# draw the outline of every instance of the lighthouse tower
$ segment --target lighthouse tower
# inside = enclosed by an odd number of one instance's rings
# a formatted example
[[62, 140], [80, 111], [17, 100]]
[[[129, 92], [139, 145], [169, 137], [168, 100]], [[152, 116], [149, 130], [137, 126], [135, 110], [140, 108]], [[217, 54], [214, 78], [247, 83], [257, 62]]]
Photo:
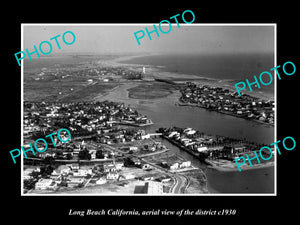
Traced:
[[149, 81], [153, 81], [154, 79], [153, 73], [151, 72], [151, 68], [149, 72], [149, 69], [146, 75], [146, 68], [147, 67], [143, 66], [142, 73], [139, 75], [141, 75], [141, 79]]

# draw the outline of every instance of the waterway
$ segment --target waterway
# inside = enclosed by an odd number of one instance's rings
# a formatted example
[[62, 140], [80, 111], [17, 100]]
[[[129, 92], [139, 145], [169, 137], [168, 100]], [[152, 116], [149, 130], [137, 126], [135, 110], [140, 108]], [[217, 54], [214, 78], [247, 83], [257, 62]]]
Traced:
[[[180, 93], [176, 92], [164, 98], [152, 99], [132, 99], [128, 97], [128, 89], [139, 84], [139, 82], [132, 82], [123, 84], [116, 88], [105, 96], [100, 95], [94, 100], [102, 101], [106, 100], [123, 102], [138, 110], [142, 114], [148, 116], [154, 123], [152, 126], [142, 128], [149, 132], [154, 132], [160, 127], [168, 127], [175, 126], [185, 128], [190, 127], [205, 133], [215, 135], [221, 135], [229, 137], [245, 139], [251, 141], [266, 144], [274, 142], [274, 127], [268, 126], [244, 119], [209, 111], [203, 108], [189, 107], [180, 107], [175, 105]], [[195, 165], [203, 169], [206, 173], [208, 181], [208, 189], [210, 193], [273, 193], [274, 189], [274, 168], [265, 168], [240, 172], [221, 172], [207, 168], [205, 164], [201, 163], [195, 158], [189, 154], [164, 140], [163, 143], [175, 153], [180, 155], [189, 160]]]

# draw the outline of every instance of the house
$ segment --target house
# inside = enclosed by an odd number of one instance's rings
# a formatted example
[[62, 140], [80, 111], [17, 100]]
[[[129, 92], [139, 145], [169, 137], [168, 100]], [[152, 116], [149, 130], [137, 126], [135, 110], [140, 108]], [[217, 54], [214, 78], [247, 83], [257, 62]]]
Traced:
[[146, 135], [141, 135], [141, 139], [144, 140], [145, 139], [149, 139], [150, 138], [150, 134], [144, 134]]
[[262, 116], [258, 118], [260, 119], [258, 120], [262, 121], [265, 121], [266, 118]]
[[261, 114], [261, 117], [266, 118], [267, 116], [265, 112], [261, 112], [260, 116]]
[[99, 178], [96, 182], [96, 184], [105, 184], [107, 181], [105, 177], [103, 177]]
[[192, 135], [196, 133], [196, 131], [191, 128], [187, 128], [182, 132], [185, 133], [188, 135]]
[[56, 190], [58, 187], [57, 183], [58, 185], [58, 183], [54, 181], [48, 186], [49, 191], [50, 190]]
[[156, 151], [156, 146], [154, 144], [153, 146], [148, 148], [148, 150], [153, 152]]
[[32, 176], [28, 175], [23, 175], [23, 179], [24, 181], [27, 180], [31, 180], [29, 179], [34, 178]]
[[138, 147], [134, 146], [124, 146], [126, 147], [122, 147], [121, 150], [128, 151], [137, 151], [138, 149]]
[[114, 172], [117, 170], [115, 165], [112, 163], [104, 163], [103, 166], [103, 170], [105, 173]]
[[248, 118], [253, 118], [254, 116], [254, 114], [252, 113], [248, 113]]
[[71, 164], [70, 166], [71, 170], [78, 170], [80, 168], [79, 164]]
[[27, 168], [26, 170], [25, 168], [23, 174], [25, 175], [29, 175], [33, 172], [40, 172], [40, 168]]
[[109, 180], [116, 180], [120, 177], [119, 176], [118, 172], [110, 172], [106, 174], [106, 179]]
[[91, 155], [91, 160], [97, 159], [96, 158], [96, 150], [89, 150], [89, 154]]
[[73, 172], [73, 175], [76, 176], [87, 176], [88, 174], [91, 175], [92, 173], [92, 169], [78, 169], [77, 172]]
[[134, 165], [138, 167], [139, 165], [140, 167], [141, 161], [137, 158], [130, 158], [129, 157], [128, 162], [130, 165]]
[[73, 156], [78, 156], [81, 149], [79, 148], [74, 148], [73, 151]]
[[178, 169], [179, 165], [179, 163], [177, 162], [172, 162], [168, 161], [170, 162], [164, 161], [161, 162], [162, 167], [167, 168], [171, 170]]
[[135, 177], [136, 176], [130, 173], [123, 173], [125, 174], [121, 174], [119, 178], [119, 180], [123, 180], [134, 179]]
[[40, 172], [40, 168], [34, 168], [36, 169], [32, 168], [28, 168], [24, 170], [23, 175], [23, 180], [28, 180], [34, 177], [31, 176], [33, 172], [38, 172], [38, 173]]
[[68, 186], [71, 187], [76, 187], [83, 184], [84, 182], [84, 178], [80, 177], [72, 176], [73, 177], [69, 177], [68, 180]]
[[234, 152], [240, 152], [238, 153], [242, 152], [245, 152], [246, 150], [246, 146], [241, 146], [237, 147], [238, 146], [234, 147], [232, 154]]
[[178, 162], [174, 162], [174, 163], [169, 164], [169, 168], [170, 170], [174, 170], [179, 168], [179, 163]]
[[69, 183], [80, 184], [84, 182], [84, 178], [79, 176], [72, 176], [68, 177], [68, 179]]
[[187, 141], [186, 141], [183, 143], [185, 147], [192, 145], [196, 144], [194, 143], [196, 142], [192, 142], [191, 140]]
[[116, 162], [115, 165], [116, 170], [122, 170], [123, 166], [124, 166], [124, 162]]
[[174, 135], [178, 135], [180, 134], [176, 131], [172, 131], [168, 136], [169, 137], [173, 137]]
[[196, 150], [199, 152], [206, 151], [209, 149], [205, 146], [200, 146], [196, 148], [198, 149]]
[[53, 171], [51, 174], [51, 175], [56, 176], [63, 174], [69, 174], [71, 170], [71, 168], [69, 166], [65, 165], [65, 166], [63, 165], [54, 170]]
[[191, 166], [191, 161], [184, 161], [179, 164], [179, 168], [186, 168]]
[[51, 179], [55, 181], [59, 181], [62, 176], [61, 174], [53, 174], [53, 171], [52, 174], [50, 176]]

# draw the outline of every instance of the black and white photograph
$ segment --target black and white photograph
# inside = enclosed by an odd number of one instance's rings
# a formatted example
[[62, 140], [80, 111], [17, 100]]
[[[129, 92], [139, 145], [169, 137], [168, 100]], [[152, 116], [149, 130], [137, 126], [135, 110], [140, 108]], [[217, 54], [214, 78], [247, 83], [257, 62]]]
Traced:
[[198, 2], [194, 4], [141, 2], [103, 2], [17, 3], [7, 5], [2, 16], [2, 57], [2, 167], [3, 221], [15, 223], [19, 220], [25, 224], [173, 224], [235, 224], [249, 221], [259, 224], [268, 224], [284, 219], [295, 221], [299, 208], [291, 202], [297, 202], [298, 152], [296, 143], [298, 134], [297, 85], [297, 5], [287, 2], [276, 3], [250, 2]]
[[[23, 87], [22, 124], [23, 136], [22, 178], [22, 195], [211, 195], [276, 195], [275, 180], [276, 166], [276, 147], [261, 149], [275, 141], [276, 91], [273, 79], [275, 71], [269, 70], [276, 66], [276, 24], [180, 24], [166, 23], [158, 24], [22, 24], [23, 51], [18, 56], [22, 65]], [[258, 76], [266, 70], [271, 76]], [[286, 70], [290, 72], [291, 66], [286, 64]]]

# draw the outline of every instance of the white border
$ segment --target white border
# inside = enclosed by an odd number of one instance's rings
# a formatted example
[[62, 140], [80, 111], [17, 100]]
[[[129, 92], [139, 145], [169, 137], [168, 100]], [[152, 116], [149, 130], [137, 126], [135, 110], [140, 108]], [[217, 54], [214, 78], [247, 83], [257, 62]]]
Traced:
[[[24, 116], [24, 98], [23, 100], [24, 92], [24, 82], [23, 84], [24, 76], [24, 66], [22, 61], [21, 63], [21, 143], [22, 147], [24, 145], [23, 130], [24, 120], [23, 122]], [[24, 156], [25, 155], [21, 154], [22, 155], [21, 160], [21, 196], [25, 196], [25, 194], [23, 192], [24, 188], [23, 184], [23, 167], [24, 159], [23, 161]], [[23, 28], [23, 24], [21, 24], [21, 51], [25, 50], [24, 49], [23, 34], [24, 30]]]
[[[278, 141], [277, 140], [277, 76], [275, 76], [275, 70], [274, 73], [274, 77], [276, 77], [274, 84], [274, 99], [275, 105], [274, 122], [274, 142]], [[273, 24], [275, 25], [274, 28], [274, 67], [277, 66], [277, 24]], [[274, 195], [277, 196], [277, 151], [275, 151], [274, 162], [275, 162], [274, 167], [275, 171], [274, 176], [275, 180], [274, 185]]]
[[[158, 195], [136, 194], [77, 194], [65, 194], [67, 195], [59, 194], [23, 194], [23, 157], [21, 157], [21, 196], [80, 196], [148, 196], [183, 196], [187, 197], [194, 196], [192, 197], [199, 196], [277, 196], [277, 150], [274, 158], [274, 193], [231, 193], [197, 194], [168, 194]], [[97, 23], [93, 24], [79, 23], [69, 23], [65, 24], [59, 23], [21, 23], [21, 51], [25, 50], [24, 49], [23, 38], [24, 26], [144, 26], [151, 26], [154, 24], [146, 23], [132, 23], [128, 24], [110, 23]], [[180, 26], [274, 26], [274, 68], [277, 64], [277, 23], [213, 23], [193, 23], [191, 24], [180, 24]], [[24, 70], [23, 61], [21, 64], [21, 140], [22, 146], [24, 141], [23, 136], [23, 100], [24, 102], [23, 95], [24, 88], [23, 86]], [[275, 79], [274, 88], [275, 115], [274, 120], [274, 143], [277, 139], [277, 79]], [[177, 24], [172, 23], [173, 26]], [[274, 72], [274, 78], [275, 76], [275, 70]], [[165, 24], [161, 24], [164, 26]]]

